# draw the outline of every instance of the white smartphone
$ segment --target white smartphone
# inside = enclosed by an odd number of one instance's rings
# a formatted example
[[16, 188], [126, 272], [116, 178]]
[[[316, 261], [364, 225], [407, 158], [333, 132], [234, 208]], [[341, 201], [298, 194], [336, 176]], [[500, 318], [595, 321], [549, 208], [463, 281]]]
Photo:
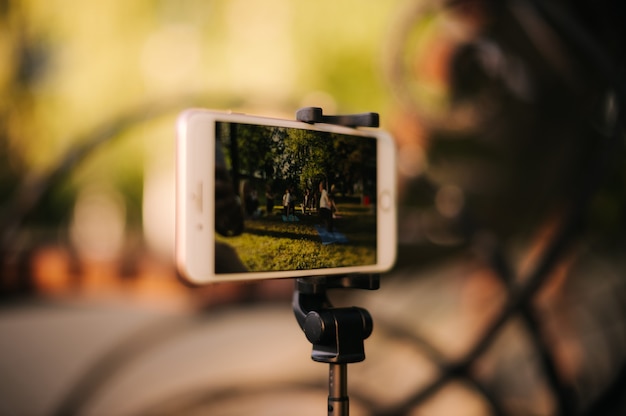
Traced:
[[375, 129], [357, 129], [327, 124], [308, 124], [303, 122], [197, 109], [190, 109], [181, 114], [177, 124], [176, 259], [180, 275], [191, 284], [203, 284], [223, 281], [302, 277], [306, 276], [385, 272], [394, 265], [396, 254], [396, 200], [395, 145], [389, 133]]

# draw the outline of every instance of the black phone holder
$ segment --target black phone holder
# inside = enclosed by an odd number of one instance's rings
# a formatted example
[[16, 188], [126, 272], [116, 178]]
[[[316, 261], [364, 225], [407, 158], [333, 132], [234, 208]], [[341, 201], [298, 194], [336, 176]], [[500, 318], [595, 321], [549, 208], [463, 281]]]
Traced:
[[317, 123], [332, 124], [350, 127], [379, 127], [379, 114], [371, 112], [346, 115], [324, 115], [322, 108], [316, 107], [306, 107], [296, 111], [296, 120], [311, 124]]
[[[379, 275], [354, 274], [355, 275], [309, 277], [297, 279], [292, 304], [296, 320], [308, 339], [313, 345], [311, 358], [315, 361], [329, 364], [328, 416], [347, 416], [349, 412], [349, 399], [347, 391], [347, 364], [365, 360], [364, 341], [371, 335], [373, 328], [373, 320], [368, 311], [359, 307], [334, 308], [326, 295], [329, 289], [356, 289], [375, 290], [379, 288], [380, 283]], [[323, 115], [322, 109], [317, 107], [308, 107], [299, 110], [296, 114], [297, 120], [309, 123], [318, 123], [335, 124], [352, 127], [379, 127], [379, 117], [377, 113], [366, 113], [349, 115], [329, 116]]]
[[334, 308], [328, 298], [327, 289], [358, 289], [375, 290], [379, 288], [379, 275], [350, 275], [348, 276], [330, 276], [297, 278], [292, 304], [295, 316], [306, 337], [313, 345], [311, 357], [315, 361], [329, 364], [328, 416], [347, 416], [349, 412], [349, 399], [347, 391], [347, 364], [365, 360], [364, 341], [371, 335], [373, 328], [373, 320], [368, 311], [358, 307]]

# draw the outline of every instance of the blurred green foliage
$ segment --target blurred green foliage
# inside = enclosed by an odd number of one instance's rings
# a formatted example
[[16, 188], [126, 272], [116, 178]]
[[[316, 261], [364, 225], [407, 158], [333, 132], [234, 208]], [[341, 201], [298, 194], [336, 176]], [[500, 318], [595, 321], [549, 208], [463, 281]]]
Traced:
[[376, 143], [374, 139], [355, 138], [344, 134], [278, 127], [243, 124], [220, 123], [220, 141], [231, 165], [230, 169], [238, 168], [238, 172], [230, 172], [236, 185], [241, 179], [256, 180], [262, 183], [280, 181], [283, 186], [299, 186], [298, 192], [303, 192], [307, 187], [316, 191], [319, 181], [324, 181], [331, 185], [341, 186], [341, 192], [354, 190], [354, 185], [359, 184], [362, 190], [364, 184], [376, 184]]
[[[384, 111], [389, 102], [380, 75], [380, 55], [397, 1], [390, 2], [321, 0], [313, 3], [284, 0], [243, 1], [155, 0], [88, 2], [61, 0], [1, 0], [0, 6], [0, 207], [5, 207], [28, 177], [45, 177], [72, 147], [85, 144], [106, 132], [116, 141], [89, 153], [89, 163], [71, 168], [72, 178], [56, 196], [43, 198], [38, 210], [48, 211], [43, 222], [62, 220], [76, 191], [92, 182], [112, 184], [126, 197], [132, 221], [140, 221], [140, 214], [131, 214], [140, 207], [145, 165], [171, 170], [175, 115], [185, 107], [199, 106], [289, 117], [301, 106], [316, 105], [336, 112]], [[128, 123], [129, 113], [145, 116]]]

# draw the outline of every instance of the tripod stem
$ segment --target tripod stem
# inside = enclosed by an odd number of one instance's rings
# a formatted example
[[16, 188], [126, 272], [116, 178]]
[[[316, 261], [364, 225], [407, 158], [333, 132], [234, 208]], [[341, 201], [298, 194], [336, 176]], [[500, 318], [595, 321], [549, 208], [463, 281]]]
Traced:
[[349, 399], [347, 389], [347, 363], [329, 363], [329, 385], [328, 408], [328, 416], [349, 416]]

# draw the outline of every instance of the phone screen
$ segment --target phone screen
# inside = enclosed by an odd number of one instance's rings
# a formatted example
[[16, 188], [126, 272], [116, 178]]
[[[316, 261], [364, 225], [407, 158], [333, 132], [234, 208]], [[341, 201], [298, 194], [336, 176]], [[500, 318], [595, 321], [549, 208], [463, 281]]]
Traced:
[[215, 121], [216, 150], [215, 173], [215, 274], [254, 272], [305, 270], [372, 265], [377, 263], [377, 139], [373, 137], [287, 127]]

